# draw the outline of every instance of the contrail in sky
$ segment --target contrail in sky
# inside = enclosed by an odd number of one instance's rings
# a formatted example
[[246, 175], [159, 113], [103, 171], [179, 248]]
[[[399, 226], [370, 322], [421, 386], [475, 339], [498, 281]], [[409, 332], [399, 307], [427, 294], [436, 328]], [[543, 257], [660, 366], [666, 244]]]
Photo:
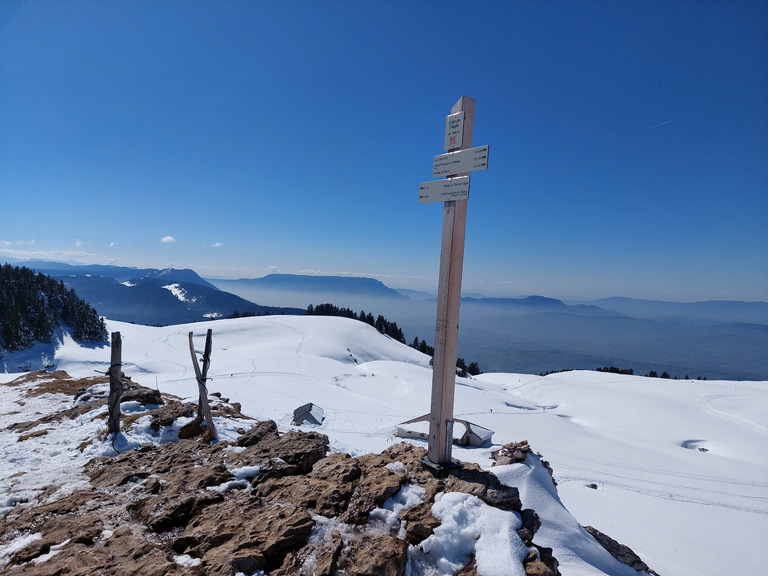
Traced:
[[651, 130], [670, 123], [674, 121], [672, 120], [669, 120], [665, 121], [650, 127], [646, 130]]

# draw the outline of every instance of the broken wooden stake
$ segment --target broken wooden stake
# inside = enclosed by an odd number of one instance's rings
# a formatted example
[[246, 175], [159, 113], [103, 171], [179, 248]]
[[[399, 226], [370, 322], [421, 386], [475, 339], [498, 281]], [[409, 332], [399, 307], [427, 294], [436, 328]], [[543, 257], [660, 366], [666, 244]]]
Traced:
[[195, 422], [200, 423], [205, 420], [207, 425], [208, 433], [210, 439], [216, 439], [216, 430], [214, 425], [208, 400], [208, 394], [206, 382], [208, 370], [210, 363], [210, 357], [212, 345], [212, 329], [208, 329], [203, 357], [203, 366], [202, 373], [199, 365], [193, 343], [193, 332], [189, 331], [189, 346], [199, 390], [198, 413]]
[[122, 393], [122, 374], [121, 351], [121, 336], [120, 332], [113, 332], [111, 335], [111, 362], [108, 374], [110, 378], [110, 391], [108, 399], [108, 431], [115, 434], [120, 432], [120, 417], [121, 413], [120, 404], [120, 400]]

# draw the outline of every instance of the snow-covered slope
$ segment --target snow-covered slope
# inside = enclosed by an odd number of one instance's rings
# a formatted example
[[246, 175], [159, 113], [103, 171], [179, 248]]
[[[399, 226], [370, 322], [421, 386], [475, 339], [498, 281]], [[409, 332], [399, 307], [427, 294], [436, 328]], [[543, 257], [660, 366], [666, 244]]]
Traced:
[[[632, 548], [655, 570], [665, 576], [763, 575], [768, 562], [768, 461], [768, 382], [673, 381], [591, 372], [568, 372], [542, 377], [518, 374], [485, 374], [473, 379], [457, 379], [455, 416], [494, 430], [493, 447], [452, 449], [456, 459], [491, 467], [491, 452], [507, 442], [525, 439], [552, 464], [558, 485], [555, 489], [543, 468], [526, 463], [493, 468], [502, 481], [520, 487], [522, 506], [536, 509], [544, 522], [536, 537], [538, 544], [552, 547], [564, 575], [635, 574], [633, 570], [613, 560], [579, 525], [591, 525]], [[393, 436], [396, 424], [429, 412], [431, 381], [429, 358], [382, 335], [366, 324], [342, 318], [271, 316], [157, 328], [109, 321], [108, 329], [122, 333], [123, 371], [138, 383], [193, 400], [197, 394], [186, 334], [194, 330], [196, 347], [202, 351], [206, 329], [214, 330], [209, 389], [242, 404], [242, 412], [259, 419], [273, 419], [284, 429], [290, 428], [293, 409], [310, 401], [325, 409], [321, 431], [329, 436], [332, 449], [356, 455], [380, 451], [400, 439]], [[109, 348], [84, 348], [66, 337], [55, 352], [37, 349], [34, 353], [77, 378], [106, 372], [110, 358]], [[3, 457], [0, 486], [5, 491], [18, 467], [38, 467], [42, 478], [55, 459], [45, 454], [64, 450], [50, 434], [23, 442], [27, 452], [33, 445], [39, 454], [25, 457], [0, 434]], [[11, 413], [12, 392], [1, 386], [4, 402], [0, 414], [4, 423], [24, 416]], [[21, 364], [36, 367], [28, 356], [4, 358], [6, 368]], [[76, 452], [77, 463], [94, 454]], [[0, 374], [1, 383], [19, 374]]]

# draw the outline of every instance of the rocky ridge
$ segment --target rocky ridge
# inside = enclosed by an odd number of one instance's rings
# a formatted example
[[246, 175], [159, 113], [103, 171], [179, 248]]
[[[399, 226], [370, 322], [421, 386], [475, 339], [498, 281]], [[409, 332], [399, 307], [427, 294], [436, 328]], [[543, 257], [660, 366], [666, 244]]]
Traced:
[[[0, 543], [19, 542], [0, 562], [4, 574], [34, 574], [38, 576], [111, 574], [198, 575], [268, 574], [272, 576], [305, 575], [404, 575], [411, 555], [426, 556], [420, 548], [442, 523], [432, 512], [435, 501], [451, 491], [472, 495], [488, 505], [520, 516], [518, 535], [530, 553], [522, 562], [526, 575], [555, 576], [561, 574], [551, 550], [533, 542], [541, 521], [534, 510], [524, 509], [517, 489], [500, 483], [496, 476], [474, 464], [458, 464], [439, 479], [422, 463], [427, 450], [407, 443], [395, 444], [380, 454], [357, 456], [328, 452], [328, 437], [315, 431], [278, 432], [275, 422], [262, 420], [231, 442], [209, 443], [197, 428], [183, 427], [191, 438], [163, 444], [147, 444], [116, 456], [91, 459], [84, 467], [90, 485], [43, 504], [19, 504], [0, 520]], [[155, 430], [172, 424], [179, 418], [193, 416], [196, 406], [168, 398], [159, 406], [157, 392], [126, 382], [131, 401], [148, 404]], [[88, 391], [63, 375], [57, 384], [82, 400], [77, 413], [105, 402], [104, 398], [82, 398]], [[216, 412], [244, 418], [236, 405], [217, 397]], [[504, 448], [516, 458], [527, 457], [530, 450], [526, 442]], [[457, 574], [467, 576], [480, 575], [471, 554]], [[20, 432], [34, 428], [31, 422], [16, 425]], [[417, 494], [417, 498], [401, 498], [404, 493]]]
[[[540, 523], [534, 511], [522, 509], [517, 489], [506, 486], [476, 465], [462, 465], [450, 470], [445, 478], [437, 479], [421, 463], [427, 451], [403, 442], [381, 453], [353, 458], [346, 454], [328, 454], [328, 438], [319, 433], [293, 431], [280, 435], [273, 421], [260, 422], [239, 438], [236, 445], [189, 440], [159, 445], [146, 445], [111, 458], [93, 458], [85, 467], [91, 486], [46, 505], [19, 507], [0, 521], [3, 540], [21, 534], [38, 536], [11, 557], [4, 573], [45, 575], [140, 574], [172, 575], [181, 574], [231, 575], [262, 570], [273, 576], [321, 574], [361, 574], [403, 575], [410, 546], [419, 546], [441, 522], [430, 513], [436, 495], [443, 492], [461, 492], [475, 495], [488, 505], [520, 514], [524, 525], [517, 532], [531, 551], [525, 565], [527, 574], [559, 575], [551, 550], [536, 546], [532, 539]], [[409, 483], [423, 488], [423, 502], [400, 512], [396, 524], [372, 521], [372, 514]], [[461, 575], [478, 574], [470, 560]]]

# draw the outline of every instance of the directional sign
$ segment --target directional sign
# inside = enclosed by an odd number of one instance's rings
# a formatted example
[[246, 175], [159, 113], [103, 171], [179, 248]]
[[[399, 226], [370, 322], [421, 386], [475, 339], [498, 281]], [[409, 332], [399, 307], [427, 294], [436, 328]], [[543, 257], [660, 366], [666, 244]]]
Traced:
[[433, 176], [437, 177], [453, 175], [488, 169], [487, 168], [489, 147], [488, 145], [439, 155], [434, 157]]
[[469, 193], [469, 184], [470, 180], [469, 176], [464, 176], [460, 177], [421, 183], [419, 189], [419, 203], [426, 203], [464, 199], [468, 199]]
[[463, 145], [464, 113], [464, 110], [456, 113], [448, 115], [446, 121], [444, 147], [445, 150], [451, 150], [459, 148]]

